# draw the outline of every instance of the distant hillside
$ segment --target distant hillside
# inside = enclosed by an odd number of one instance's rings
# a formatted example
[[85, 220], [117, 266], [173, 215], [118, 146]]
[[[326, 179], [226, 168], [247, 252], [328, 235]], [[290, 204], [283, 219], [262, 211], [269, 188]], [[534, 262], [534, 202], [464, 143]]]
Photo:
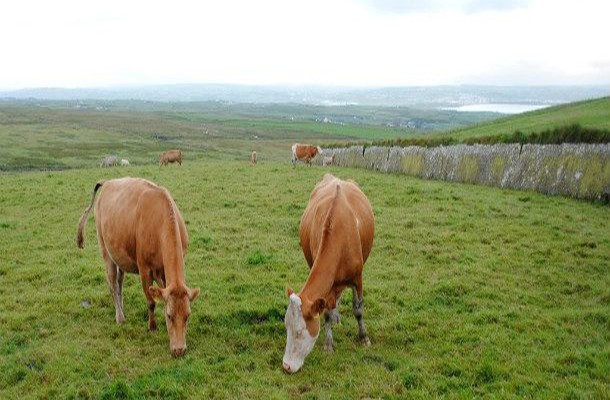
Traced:
[[449, 136], [459, 141], [471, 138], [500, 135], [509, 135], [519, 130], [525, 134], [550, 130], [562, 127], [577, 124], [584, 128], [610, 130], [610, 96], [598, 99], [590, 100], [574, 103], [565, 104], [513, 116], [501, 118], [488, 122], [482, 123], [472, 127], [455, 130], [444, 134], [434, 135], [434, 137]]
[[339, 105], [406, 106], [433, 109], [466, 105], [494, 103], [533, 104], [553, 105], [610, 95], [610, 88], [606, 86], [479, 86], [475, 85], [390, 87], [369, 88], [308, 86], [265, 86], [243, 85], [201, 84], [181, 84], [173, 85], [129, 86], [101, 88], [35, 88], [0, 92], [0, 98], [59, 100], [137, 100], [171, 102], [216, 101], [236, 103], [290, 103], [322, 105], [326, 106]]
[[506, 117], [502, 117], [488, 122], [482, 122], [472, 126], [438, 133], [412, 135], [408, 137], [378, 138], [371, 141], [347, 141], [331, 143], [327, 143], [327, 147], [348, 147], [354, 145], [394, 146], [417, 146], [428, 147], [445, 146], [463, 143], [469, 144], [522, 143], [536, 143], [540, 144], [559, 143], [610, 143], [610, 97], [596, 99], [566, 104]]

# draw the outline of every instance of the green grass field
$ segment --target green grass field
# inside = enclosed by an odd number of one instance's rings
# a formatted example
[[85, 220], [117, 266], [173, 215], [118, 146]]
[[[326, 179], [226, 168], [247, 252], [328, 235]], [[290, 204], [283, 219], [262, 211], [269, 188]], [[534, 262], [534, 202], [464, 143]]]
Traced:
[[[2, 173], [0, 183], [0, 398], [182, 399], [187, 398], [563, 398], [610, 399], [610, 208], [599, 205], [533, 193], [421, 180], [357, 169], [330, 168], [338, 177], [355, 179], [370, 199], [376, 216], [376, 241], [364, 271], [365, 320], [373, 346], [362, 348], [357, 339], [357, 325], [351, 313], [351, 293], [346, 293], [340, 306], [343, 321], [334, 330], [336, 352], [325, 354], [322, 337], [298, 374], [284, 374], [280, 365], [285, 343], [283, 316], [286, 308], [285, 285], [298, 291], [309, 273], [298, 243], [298, 223], [312, 188], [327, 170], [317, 167], [291, 167], [288, 162], [262, 160], [258, 166], [212, 157], [162, 169], [153, 165], [105, 170], [94, 168], [56, 172]], [[201, 288], [202, 294], [193, 305], [186, 357], [171, 359], [164, 321], [158, 308], [159, 332], [146, 331], [146, 306], [138, 276], [128, 275], [125, 281], [125, 324], [117, 326], [91, 219], [87, 226], [85, 250], [76, 249], [76, 225], [98, 179], [127, 175], [146, 177], [169, 188], [184, 216], [191, 239], [186, 265], [188, 286]], [[88, 157], [74, 159], [74, 165], [87, 164]], [[92, 120], [91, 141], [97, 126]]]
[[490, 136], [506, 134], [511, 134], [517, 130], [527, 133], [536, 132], [575, 124], [579, 124], [586, 128], [590, 128], [610, 130], [610, 97], [566, 104], [512, 116], [501, 118], [488, 122], [484, 122], [474, 126], [455, 130], [439, 135], [449, 135], [459, 140], [483, 136]]

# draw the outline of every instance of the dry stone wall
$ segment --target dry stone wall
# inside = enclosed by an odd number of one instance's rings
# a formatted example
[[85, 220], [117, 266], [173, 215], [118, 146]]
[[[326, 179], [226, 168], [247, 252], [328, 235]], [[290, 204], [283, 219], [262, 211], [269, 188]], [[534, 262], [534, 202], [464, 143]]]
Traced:
[[[507, 188], [534, 190], [549, 194], [556, 194], [587, 199], [601, 199], [607, 201], [610, 196], [610, 144], [579, 144], [539, 145], [499, 144], [497, 145], [462, 145], [427, 148], [414, 146], [408, 147], [371, 147], [355, 146], [347, 148], [323, 149], [323, 157], [334, 156], [333, 164], [338, 166], [366, 168], [388, 173], [401, 173], [422, 178], [489, 185]], [[316, 157], [314, 163], [321, 164], [322, 157]]]

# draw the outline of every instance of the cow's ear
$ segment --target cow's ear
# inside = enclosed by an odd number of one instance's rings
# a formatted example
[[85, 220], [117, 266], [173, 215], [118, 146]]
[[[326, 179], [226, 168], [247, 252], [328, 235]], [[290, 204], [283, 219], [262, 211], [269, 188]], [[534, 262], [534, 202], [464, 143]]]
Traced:
[[286, 295], [289, 299], [290, 297], [293, 293], [294, 293], [292, 289], [290, 287], [286, 287]]
[[316, 316], [322, 313], [326, 307], [326, 303], [325, 299], [321, 298], [318, 298], [312, 303], [311, 308], [311, 315]]
[[149, 294], [152, 296], [155, 301], [156, 302], [160, 302], [164, 300], [164, 294], [163, 289], [160, 288], [155, 286], [150, 286], [148, 290], [149, 290]]
[[190, 302], [192, 302], [197, 298], [200, 293], [200, 288], [195, 288], [197, 289], [189, 289], [188, 294], [188, 295]]

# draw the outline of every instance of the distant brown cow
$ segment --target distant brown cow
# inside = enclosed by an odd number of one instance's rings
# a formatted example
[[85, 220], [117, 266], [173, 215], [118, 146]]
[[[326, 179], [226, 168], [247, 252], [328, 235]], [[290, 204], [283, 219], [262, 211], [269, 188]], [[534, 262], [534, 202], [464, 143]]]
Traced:
[[173, 163], [177, 162], [180, 166], [182, 162], [182, 154], [181, 150], [168, 150], [164, 152], [163, 152], [160, 157], [160, 162], [159, 164], [160, 166], [164, 165], [168, 165], [169, 163]]
[[257, 153], [256, 151], [252, 151], [251, 156], [251, 162], [252, 164], [256, 164], [257, 162]]
[[352, 287], [353, 312], [358, 324], [360, 341], [366, 345], [371, 345], [363, 321], [363, 299], [362, 270], [372, 248], [374, 233], [374, 217], [371, 205], [367, 198], [357, 185], [351, 181], [343, 181], [327, 173], [321, 182], [316, 184], [300, 222], [300, 244], [310, 270], [307, 280], [299, 294], [287, 289], [289, 303], [284, 320], [287, 332], [287, 339], [283, 361], [283, 369], [290, 373], [298, 371], [303, 364], [305, 358], [312, 350], [320, 330], [320, 315], [324, 315], [326, 336], [325, 350], [333, 351], [332, 324], [339, 319], [337, 308], [341, 294], [346, 287]]
[[[107, 280], [115, 306], [115, 318], [117, 323], [124, 322], [122, 289], [124, 273], [139, 273], [148, 306], [148, 329], [155, 331], [157, 327], [154, 313], [156, 300], [165, 301], [164, 312], [170, 343], [170, 349], [173, 356], [182, 356], [186, 349], [186, 332], [191, 304], [199, 294], [199, 289], [189, 289], [185, 284], [184, 257], [188, 243], [188, 236], [182, 216], [168, 191], [164, 188], [144, 179], [127, 177], [105, 181], [99, 181], [95, 186], [90, 204], [84, 212], [79, 222], [77, 237], [77, 246], [84, 249], [84, 230], [88, 215], [93, 206], [98, 189], [102, 189], [95, 205], [95, 218], [99, 247], [106, 266]], [[157, 282], [158, 287], [153, 286], [153, 279]]]
[[322, 149], [318, 146], [315, 146], [307, 144], [301, 144], [297, 143], [292, 146], [292, 164], [295, 165], [297, 161], [302, 161], [310, 165], [311, 160], [318, 154], [322, 153]]

